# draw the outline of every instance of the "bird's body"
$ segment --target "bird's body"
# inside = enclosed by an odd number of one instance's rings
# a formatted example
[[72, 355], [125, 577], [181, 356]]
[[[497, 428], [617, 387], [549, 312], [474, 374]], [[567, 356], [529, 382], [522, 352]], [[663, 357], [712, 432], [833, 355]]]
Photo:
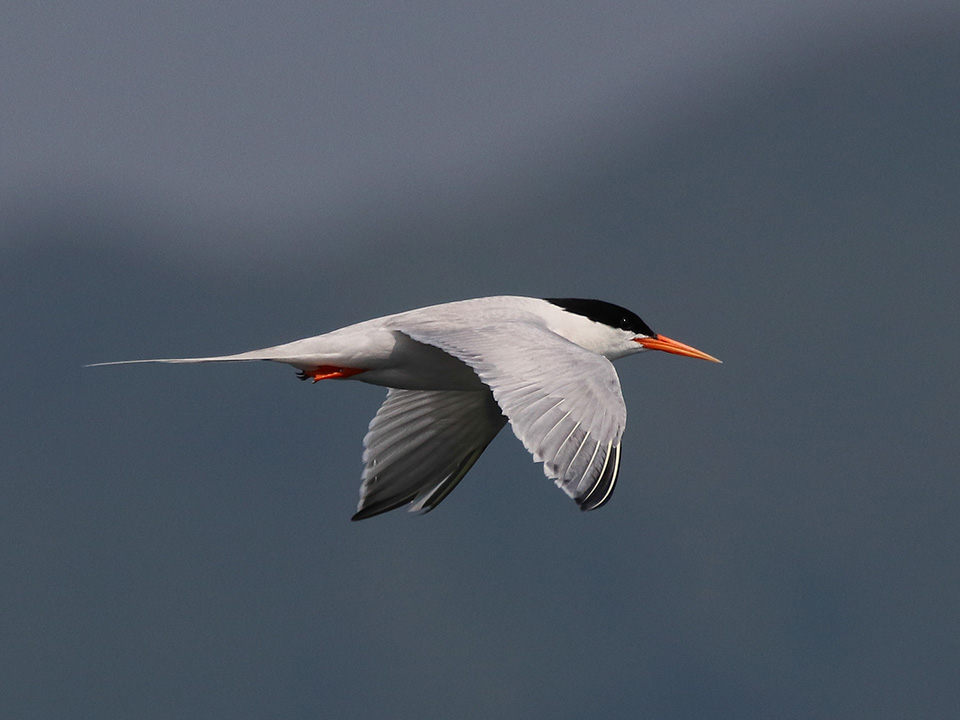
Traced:
[[366, 435], [360, 504], [354, 519], [362, 519], [412, 502], [413, 511], [432, 510], [456, 485], [507, 421], [547, 474], [584, 509], [594, 509], [609, 500], [617, 475], [626, 411], [617, 375], [610, 361], [650, 348], [711, 360], [709, 355], [656, 334], [634, 313], [602, 301], [498, 296], [435, 305], [362, 322], [324, 334], [272, 347], [227, 356], [131, 361], [126, 362], [202, 363], [265, 360], [293, 365], [304, 379], [353, 379], [390, 388]]

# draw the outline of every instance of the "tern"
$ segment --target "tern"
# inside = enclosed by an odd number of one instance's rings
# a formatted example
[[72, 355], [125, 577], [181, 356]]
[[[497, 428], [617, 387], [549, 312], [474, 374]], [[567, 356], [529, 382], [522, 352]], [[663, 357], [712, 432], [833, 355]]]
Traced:
[[223, 356], [155, 359], [100, 363], [96, 366], [143, 363], [197, 363], [271, 361], [292, 365], [302, 380], [351, 379], [387, 387], [387, 397], [369, 425], [364, 441], [360, 498], [354, 520], [365, 519], [409, 504], [411, 512], [428, 512], [437, 506], [457, 485], [506, 423], [551, 479], [584, 510], [594, 510], [609, 501], [618, 475], [626, 410], [617, 374], [611, 361], [651, 349], [720, 363], [708, 354], [654, 332], [637, 314], [615, 304], [591, 299], [496, 296], [440, 304], [364, 321], [329, 333], [263, 349]]

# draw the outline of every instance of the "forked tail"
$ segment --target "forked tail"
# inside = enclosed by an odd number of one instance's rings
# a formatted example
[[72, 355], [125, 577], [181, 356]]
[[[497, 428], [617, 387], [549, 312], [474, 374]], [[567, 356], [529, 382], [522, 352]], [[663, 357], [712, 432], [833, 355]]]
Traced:
[[230, 362], [269, 361], [284, 362], [295, 365], [297, 358], [283, 357], [271, 352], [272, 348], [265, 350], [257, 350], [230, 355], [190, 358], [168, 358], [115, 361], [86, 364], [85, 367], [96, 367], [120, 365], [156, 363], [175, 364], [189, 364]]

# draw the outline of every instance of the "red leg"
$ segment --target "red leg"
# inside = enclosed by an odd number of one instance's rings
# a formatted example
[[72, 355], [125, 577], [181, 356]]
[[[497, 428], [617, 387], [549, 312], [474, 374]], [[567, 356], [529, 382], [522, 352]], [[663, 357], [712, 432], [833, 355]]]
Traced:
[[348, 368], [326, 365], [320, 365], [309, 371], [302, 370], [298, 373], [298, 377], [302, 380], [310, 379], [315, 383], [321, 380], [330, 379], [347, 378], [365, 372], [366, 369]]

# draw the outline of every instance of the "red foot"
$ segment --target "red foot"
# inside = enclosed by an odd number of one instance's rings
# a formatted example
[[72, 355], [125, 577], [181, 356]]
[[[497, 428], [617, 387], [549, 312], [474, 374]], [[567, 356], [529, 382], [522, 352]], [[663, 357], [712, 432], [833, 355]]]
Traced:
[[309, 371], [301, 370], [298, 374], [299, 379], [304, 380], [310, 379], [315, 383], [321, 380], [330, 379], [347, 378], [365, 372], [365, 369], [349, 368], [345, 368], [327, 365], [321, 365]]

